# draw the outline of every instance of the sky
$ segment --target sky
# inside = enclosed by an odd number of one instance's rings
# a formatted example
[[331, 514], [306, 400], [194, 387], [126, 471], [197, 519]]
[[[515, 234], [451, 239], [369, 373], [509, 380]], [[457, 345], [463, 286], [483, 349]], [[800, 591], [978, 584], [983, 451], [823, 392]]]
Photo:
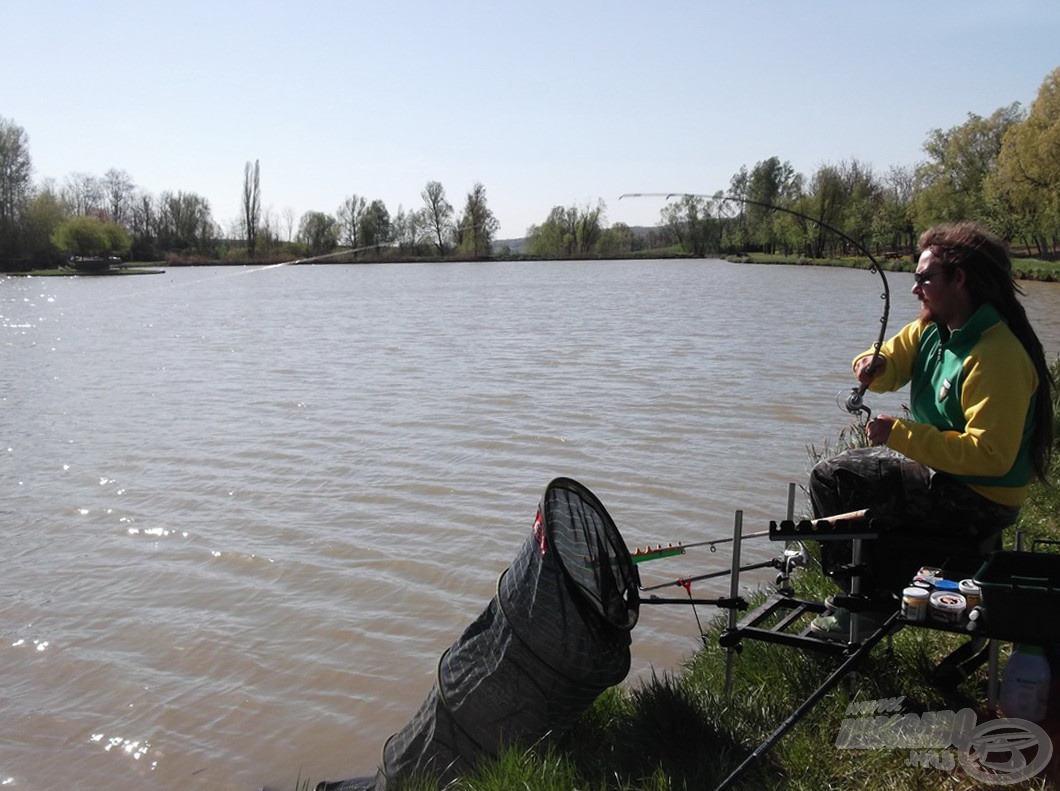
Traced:
[[391, 214], [420, 208], [426, 182], [440, 181], [458, 214], [476, 181], [484, 185], [489, 206], [501, 224], [497, 239], [521, 237], [556, 206], [605, 204], [607, 224], [657, 225], [662, 198], [619, 199], [624, 193], [724, 191], [739, 168], [776, 156], [809, 178], [821, 166], [855, 159], [880, 173], [924, 160], [923, 145], [932, 129], [948, 129], [1017, 101], [1028, 110], [1046, 76], [1060, 65], [1060, 3], [1055, 0], [729, 0], [554, 1], [302, 0], [92, 0], [0, 0], [0, 30], [4, 30], [0, 116], [26, 130], [36, 183], [51, 179], [60, 187], [69, 175], [123, 170], [146, 192], [191, 191], [208, 199], [215, 220], [226, 230], [239, 218], [245, 164], [259, 161], [262, 206], [277, 218], [313, 211], [333, 213], [350, 194], [384, 201]]

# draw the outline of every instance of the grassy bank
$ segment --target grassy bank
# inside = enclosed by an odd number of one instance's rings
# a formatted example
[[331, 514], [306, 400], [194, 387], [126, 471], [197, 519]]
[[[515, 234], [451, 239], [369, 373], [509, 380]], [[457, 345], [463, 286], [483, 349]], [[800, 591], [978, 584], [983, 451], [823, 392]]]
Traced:
[[[702, 646], [682, 667], [641, 684], [611, 689], [602, 696], [569, 733], [547, 746], [509, 751], [471, 775], [445, 787], [454, 791], [572, 791], [695, 791], [714, 788], [805, 701], [843, 660], [750, 640], [732, 657], [731, 694], [725, 694], [727, 652], [716, 640], [726, 617], [721, 613], [708, 625]], [[905, 628], [894, 634], [890, 645], [880, 643], [856, 672], [819, 701], [803, 719], [734, 784], [737, 789], [901, 791], [908, 789], [987, 789], [962, 769], [952, 748], [912, 754], [907, 748], [841, 749], [835, 745], [850, 703], [901, 699], [902, 714], [973, 709], [979, 724], [990, 718], [985, 665], [958, 685], [941, 686], [930, 679], [932, 668], [967, 638], [925, 629]], [[1037, 483], [1015, 529], [1006, 531], [1006, 548], [1013, 548], [1017, 529], [1028, 543], [1036, 539], [1060, 540], [1060, 489]], [[796, 594], [818, 600], [835, 589], [815, 563], [796, 575]], [[1060, 757], [1055, 756], [1048, 772], [1009, 787], [1019, 789], [1053, 789]], [[1045, 725], [1060, 755], [1060, 711], [1053, 710]], [[437, 791], [438, 785], [425, 781], [408, 786], [415, 791]], [[1060, 480], [1060, 452], [1052, 467], [1052, 480]], [[1003, 661], [1011, 646], [1002, 646]], [[1060, 361], [1052, 369], [1060, 374]]]
[[[860, 268], [869, 268], [870, 262], [862, 257], [811, 259], [803, 256], [770, 255], [756, 253], [728, 257], [732, 262], [755, 264], [774, 264]], [[1018, 279], [1052, 282], [1060, 281], [1060, 262], [1016, 257], [1013, 261], [1013, 269]], [[915, 271], [916, 264], [910, 256], [900, 258], [886, 259], [880, 262], [886, 271]]]

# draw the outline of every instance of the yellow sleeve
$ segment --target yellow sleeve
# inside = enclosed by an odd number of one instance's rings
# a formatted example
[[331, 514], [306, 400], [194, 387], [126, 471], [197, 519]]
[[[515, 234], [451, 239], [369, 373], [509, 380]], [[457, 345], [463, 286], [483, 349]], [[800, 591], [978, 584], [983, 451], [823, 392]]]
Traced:
[[[925, 325], [917, 320], [907, 325], [898, 333], [883, 343], [879, 352], [887, 361], [886, 371], [874, 379], [869, 388], [873, 392], [888, 392], [897, 390], [904, 386], [911, 378], [913, 365]], [[873, 355], [872, 348], [854, 358], [852, 368], [862, 359]]]

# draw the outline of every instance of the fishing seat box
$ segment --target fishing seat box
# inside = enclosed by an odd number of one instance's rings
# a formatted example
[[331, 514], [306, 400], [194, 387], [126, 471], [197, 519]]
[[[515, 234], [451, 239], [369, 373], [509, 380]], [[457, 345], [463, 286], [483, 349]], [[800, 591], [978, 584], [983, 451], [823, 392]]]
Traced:
[[1002, 639], [1036, 645], [1060, 644], [1060, 554], [1010, 551], [994, 551], [974, 576], [980, 587], [987, 634]]

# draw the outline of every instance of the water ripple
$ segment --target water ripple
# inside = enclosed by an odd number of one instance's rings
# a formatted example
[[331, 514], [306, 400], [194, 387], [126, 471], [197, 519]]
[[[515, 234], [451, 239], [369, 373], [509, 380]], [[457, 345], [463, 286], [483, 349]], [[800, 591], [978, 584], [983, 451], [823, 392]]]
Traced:
[[[728, 537], [738, 508], [749, 532], [783, 512], [787, 481], [803, 481], [809, 464], [804, 446], [832, 438], [845, 419], [834, 407], [835, 393], [850, 387], [846, 361], [868, 344], [879, 309], [875, 282], [864, 272], [670, 261], [287, 267], [246, 270], [175, 270], [154, 278], [0, 280], [0, 483], [5, 489], [0, 621], [6, 680], [0, 715], [10, 727], [0, 750], [1, 782], [47, 787], [246, 789], [304, 768], [315, 777], [370, 773], [385, 738], [412, 715], [431, 683], [438, 657], [492, 597], [499, 576], [526, 540], [545, 484], [558, 474], [578, 478], [603, 500], [629, 545]], [[671, 669], [698, 645], [691, 614], [651, 608], [634, 632], [634, 674]], [[689, 554], [641, 569], [651, 583], [714, 569], [727, 562], [722, 552]], [[1051, 355], [1060, 347], [1058, 289], [1030, 289], [1028, 300]], [[892, 321], [911, 319], [915, 305], [895, 302]], [[748, 545], [748, 558], [768, 557], [770, 546]]]

